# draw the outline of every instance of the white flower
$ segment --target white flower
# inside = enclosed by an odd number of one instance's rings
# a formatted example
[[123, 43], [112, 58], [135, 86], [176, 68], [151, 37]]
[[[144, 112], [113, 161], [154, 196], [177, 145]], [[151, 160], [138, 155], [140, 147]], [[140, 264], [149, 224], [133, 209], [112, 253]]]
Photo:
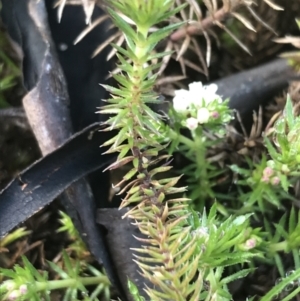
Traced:
[[210, 113], [208, 109], [206, 108], [201, 108], [199, 109], [198, 110], [197, 115], [197, 119], [200, 124], [203, 124], [208, 122], [210, 115]]
[[175, 91], [175, 96], [173, 100], [173, 105], [175, 110], [179, 112], [183, 112], [189, 110], [192, 104], [199, 108], [203, 106], [206, 106], [213, 101], [216, 100], [221, 104], [222, 100], [220, 96], [216, 94], [218, 88], [216, 84], [211, 84], [204, 87], [201, 82], [194, 82], [189, 85], [189, 91], [183, 89]]
[[195, 130], [198, 126], [198, 120], [196, 118], [192, 117], [191, 117], [186, 120], [186, 124], [187, 128], [189, 128], [191, 130]]

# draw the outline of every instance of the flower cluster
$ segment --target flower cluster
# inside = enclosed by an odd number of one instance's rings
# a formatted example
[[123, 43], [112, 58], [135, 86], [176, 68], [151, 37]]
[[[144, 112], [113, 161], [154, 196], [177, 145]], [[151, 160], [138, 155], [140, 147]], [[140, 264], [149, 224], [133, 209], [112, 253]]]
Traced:
[[174, 110], [185, 117], [183, 121], [183, 125], [191, 130], [195, 130], [199, 125], [210, 123], [226, 123], [231, 119], [231, 115], [229, 111], [228, 107], [223, 101], [220, 95], [216, 94], [218, 88], [216, 84], [211, 84], [207, 86], [203, 86], [201, 82], [195, 82], [190, 84], [189, 85], [189, 90], [183, 90], [183, 89], [175, 91], [175, 96], [173, 100], [173, 104]]
[[16, 300], [21, 298], [25, 296], [28, 290], [27, 285], [25, 284], [19, 285], [21, 286], [17, 289], [16, 290], [16, 285], [14, 281], [10, 280], [9, 280], [4, 283], [4, 289], [5, 287], [8, 292], [9, 290], [9, 293], [7, 297], [7, 300]]
[[276, 175], [275, 174], [275, 170], [269, 166], [267, 166], [263, 171], [263, 173], [261, 181], [267, 183], [271, 183], [273, 185], [278, 185], [280, 182], [280, 178]]

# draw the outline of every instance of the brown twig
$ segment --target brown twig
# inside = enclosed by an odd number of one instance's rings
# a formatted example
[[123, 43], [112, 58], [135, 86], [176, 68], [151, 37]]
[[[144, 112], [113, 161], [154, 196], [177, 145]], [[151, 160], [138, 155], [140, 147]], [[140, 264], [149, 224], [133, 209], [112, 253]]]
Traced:
[[228, 8], [224, 6], [213, 14], [207, 17], [201, 22], [197, 22], [193, 24], [186, 27], [181, 28], [174, 32], [170, 37], [173, 42], [177, 41], [183, 38], [187, 35], [194, 36], [192, 35], [202, 34], [203, 31], [205, 31], [211, 27], [211, 26], [216, 25], [216, 21], [221, 21], [228, 17], [233, 10], [237, 8], [240, 4], [241, 3], [239, 3], [234, 6], [232, 6], [229, 11]]

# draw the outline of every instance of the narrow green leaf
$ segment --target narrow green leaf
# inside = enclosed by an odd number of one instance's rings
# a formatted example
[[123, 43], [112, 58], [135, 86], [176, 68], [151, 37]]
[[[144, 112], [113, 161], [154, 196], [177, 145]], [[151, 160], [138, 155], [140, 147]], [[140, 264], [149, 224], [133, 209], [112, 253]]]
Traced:
[[189, 4], [185, 3], [175, 7], [174, 9], [169, 11], [165, 13], [159, 18], [157, 19], [157, 23], [161, 22], [162, 21], [167, 20], [172, 16], [178, 13], [179, 12]]
[[108, 12], [112, 17], [115, 23], [124, 34], [133, 41], [135, 41], [136, 35], [136, 34], [132, 28], [127, 22], [123, 20], [123, 18], [118, 15], [114, 10], [109, 7], [107, 7], [107, 10]]
[[113, 170], [121, 167], [122, 166], [123, 166], [134, 160], [134, 157], [132, 156], [128, 156], [123, 158], [122, 159], [117, 161], [113, 163], [104, 170], [103, 172], [107, 170]]
[[[132, 60], [135, 59], [135, 56], [133, 52], [129, 49], [127, 50], [120, 46], [116, 44], [112, 43], [111, 45], [120, 53], [122, 54], [127, 58]], [[125, 61], [127, 64], [129, 63], [125, 60]]]
[[265, 136], [264, 141], [265, 143], [269, 153], [271, 155], [272, 159], [276, 160], [277, 162], [278, 158], [279, 155], [277, 151], [272, 144], [270, 140], [266, 137]]
[[286, 106], [285, 107], [284, 114], [286, 118], [288, 125], [290, 131], [293, 127], [295, 119], [294, 117], [292, 101], [289, 94], [287, 96]]
[[113, 74], [113, 78], [117, 80], [121, 85], [127, 89], [131, 89], [132, 85], [131, 81], [128, 79], [122, 74]]
[[244, 269], [234, 273], [229, 276], [223, 278], [220, 282], [221, 285], [227, 284], [238, 279], [246, 277], [249, 273], [253, 272], [255, 270], [252, 268], [248, 268], [250, 269]]
[[169, 35], [173, 30], [177, 29], [186, 23], [185, 20], [184, 22], [174, 23], [176, 24], [171, 24], [156, 31], [150, 35], [148, 39], [149, 43], [155, 45], [160, 41]]
[[297, 223], [296, 218], [296, 213], [295, 208], [293, 205], [291, 211], [289, 218], [289, 227], [288, 232], [291, 233], [296, 227]]
[[128, 98], [131, 94], [130, 92], [125, 90], [116, 88], [108, 85], [100, 85], [102, 86], [109, 92], [119, 96], [125, 97], [126, 95]]
[[274, 297], [275, 296], [279, 295], [287, 285], [296, 280], [299, 279], [300, 275], [300, 269], [298, 270], [286, 277], [280, 282], [276, 285], [264, 296], [259, 300], [261, 301], [272, 301]]

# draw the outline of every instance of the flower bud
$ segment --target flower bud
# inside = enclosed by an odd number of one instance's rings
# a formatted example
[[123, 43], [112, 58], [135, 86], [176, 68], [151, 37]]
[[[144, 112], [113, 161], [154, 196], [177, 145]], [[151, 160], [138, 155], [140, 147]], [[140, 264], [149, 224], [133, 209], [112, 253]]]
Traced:
[[11, 301], [15, 300], [20, 297], [20, 292], [17, 290], [15, 290], [11, 292], [8, 296], [8, 300], [12, 300]]
[[263, 175], [262, 180], [261, 178], [261, 182], [268, 183], [269, 183], [270, 178], [267, 176]]
[[285, 173], [289, 173], [290, 171], [290, 170], [287, 164], [283, 164], [281, 168], [282, 172]]
[[239, 245], [239, 249], [244, 250], [242, 251], [247, 251], [252, 249], [260, 245], [262, 241], [262, 238], [258, 236], [254, 235], [251, 235], [249, 239], [248, 239], [243, 243]]
[[264, 169], [263, 174], [264, 176], [269, 177], [273, 175], [274, 171], [271, 167], [268, 166]]
[[256, 245], [256, 239], [252, 238], [248, 239], [245, 243], [245, 246], [248, 250], [253, 249]]
[[19, 287], [19, 289], [20, 293], [24, 295], [25, 294], [26, 294], [28, 290], [27, 285], [23, 284]]
[[15, 282], [12, 280], [8, 280], [4, 282], [3, 287], [8, 291], [12, 291], [16, 286]]
[[215, 119], [219, 118], [220, 116], [219, 112], [215, 111], [211, 113], [211, 117]]
[[276, 186], [277, 185], [280, 183], [280, 178], [277, 176], [276, 176], [272, 178], [271, 181], [272, 185]]
[[191, 117], [186, 120], [186, 124], [187, 128], [189, 128], [191, 130], [195, 130], [198, 126], [198, 120], [196, 118], [192, 117]]
[[210, 117], [210, 113], [208, 109], [206, 108], [200, 108], [197, 113], [197, 119], [200, 124], [204, 124], [207, 123]]

